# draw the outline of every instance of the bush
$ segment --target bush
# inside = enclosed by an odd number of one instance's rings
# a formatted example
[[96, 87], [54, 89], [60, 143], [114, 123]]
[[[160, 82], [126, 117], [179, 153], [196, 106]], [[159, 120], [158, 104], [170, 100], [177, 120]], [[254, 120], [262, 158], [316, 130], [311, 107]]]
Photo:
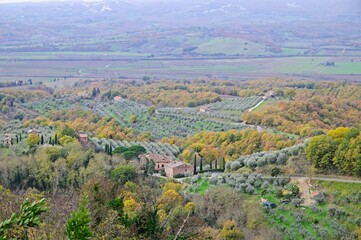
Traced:
[[326, 201], [326, 197], [325, 193], [321, 192], [316, 196], [314, 197], [316, 198], [314, 198], [317, 203], [320, 204], [325, 203]]
[[204, 177], [207, 178], [209, 178], [213, 175], [209, 172], [205, 172], [207, 173], [204, 173]]
[[134, 179], [137, 175], [136, 170], [133, 166], [129, 164], [124, 164], [126, 165], [121, 165], [115, 168], [111, 173], [112, 178], [117, 181], [121, 182], [123, 184]]
[[278, 156], [274, 153], [269, 153], [266, 157], [267, 161], [269, 164], [273, 164], [276, 163], [277, 157]]
[[227, 171], [231, 171], [231, 166], [233, 162], [231, 161], [227, 161], [225, 165], [225, 167]]
[[209, 179], [209, 184], [214, 185], [216, 185], [218, 181], [217, 177], [214, 176]]
[[246, 163], [246, 166], [250, 168], [255, 168], [257, 166], [256, 161], [254, 158], [249, 159]]
[[268, 181], [264, 181], [262, 185], [261, 186], [262, 189], [267, 189], [270, 185]]
[[296, 207], [300, 207], [301, 205], [304, 201], [304, 199], [296, 198], [295, 198], [291, 200], [291, 203]]
[[232, 162], [230, 167], [231, 169], [231, 171], [237, 171], [241, 166], [241, 164], [237, 161], [233, 161], [235, 162]]
[[262, 157], [258, 159], [257, 163], [257, 167], [261, 167], [266, 165], [267, 164], [267, 160], [266, 157]]
[[288, 158], [287, 154], [283, 153], [280, 153], [278, 156], [277, 160], [277, 164], [280, 165], [284, 164], [286, 163]]
[[184, 174], [180, 173], [178, 174], [177, 174], [173, 177], [176, 178], [183, 178], [186, 176]]
[[255, 188], [250, 185], [249, 184], [246, 188], [246, 191], [247, 193], [252, 195], [255, 191]]

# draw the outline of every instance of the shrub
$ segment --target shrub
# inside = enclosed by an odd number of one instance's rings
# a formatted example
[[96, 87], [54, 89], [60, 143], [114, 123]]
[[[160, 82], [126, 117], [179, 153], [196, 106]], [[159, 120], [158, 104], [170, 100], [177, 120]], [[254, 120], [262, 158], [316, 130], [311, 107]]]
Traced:
[[262, 189], [267, 189], [270, 185], [268, 181], [264, 181], [261, 186]]
[[288, 158], [287, 154], [283, 153], [280, 153], [278, 156], [277, 160], [277, 164], [281, 165], [286, 163]]
[[249, 184], [246, 188], [246, 191], [247, 193], [252, 195], [255, 191], [255, 188], [250, 185]]
[[218, 181], [217, 177], [214, 176], [209, 179], [209, 184], [216, 185]]
[[111, 173], [112, 178], [115, 180], [120, 182], [124, 184], [125, 183], [134, 179], [136, 176], [137, 175], [136, 170], [132, 165], [126, 164], [125, 165], [121, 165], [116, 167]]
[[183, 178], [186, 176], [184, 174], [180, 173], [177, 174], [173, 177], [176, 178]]
[[241, 166], [241, 164], [237, 161], [233, 161], [235, 162], [232, 162], [230, 167], [231, 169], [231, 171], [237, 171]]
[[300, 207], [300, 205], [305, 201], [303, 200], [305, 199], [295, 198], [291, 200], [292, 204], [296, 207]]
[[246, 163], [246, 166], [250, 168], [255, 168], [257, 166], [256, 161], [254, 158], [249, 159]]
[[231, 161], [227, 161], [225, 165], [225, 167], [227, 171], [231, 171], [231, 166], [233, 162]]
[[267, 161], [269, 164], [273, 164], [276, 163], [277, 157], [278, 156], [274, 153], [269, 153], [266, 157]]
[[209, 178], [213, 175], [209, 172], [205, 172], [207, 173], [204, 173], [204, 177], [207, 178]]
[[267, 164], [267, 160], [266, 157], [262, 157], [258, 159], [257, 163], [257, 167], [261, 167], [266, 165]]
[[316, 196], [314, 197], [316, 198], [314, 198], [317, 203], [320, 204], [324, 203], [326, 201], [326, 197], [325, 193], [321, 192]]

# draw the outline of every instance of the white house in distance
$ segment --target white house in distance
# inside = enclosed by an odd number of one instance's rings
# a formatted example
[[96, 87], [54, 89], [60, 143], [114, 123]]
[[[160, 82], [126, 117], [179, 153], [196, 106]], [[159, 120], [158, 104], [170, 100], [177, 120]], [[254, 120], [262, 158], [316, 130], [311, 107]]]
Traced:
[[112, 99], [114, 99], [114, 101], [118, 102], [122, 102], [123, 100], [124, 99], [120, 96], [116, 96]]

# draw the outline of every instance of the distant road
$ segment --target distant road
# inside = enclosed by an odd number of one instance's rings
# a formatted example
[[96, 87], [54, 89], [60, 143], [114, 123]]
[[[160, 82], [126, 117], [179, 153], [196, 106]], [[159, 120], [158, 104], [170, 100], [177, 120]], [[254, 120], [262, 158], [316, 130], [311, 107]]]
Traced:
[[[357, 183], [361, 184], [361, 180], [352, 179], [336, 178], [319, 177], [312, 177], [312, 180], [330, 181], [334, 182], [338, 182], [353, 183]], [[307, 180], [310, 178], [308, 177], [295, 177], [291, 176], [291, 179], [300, 180]]]

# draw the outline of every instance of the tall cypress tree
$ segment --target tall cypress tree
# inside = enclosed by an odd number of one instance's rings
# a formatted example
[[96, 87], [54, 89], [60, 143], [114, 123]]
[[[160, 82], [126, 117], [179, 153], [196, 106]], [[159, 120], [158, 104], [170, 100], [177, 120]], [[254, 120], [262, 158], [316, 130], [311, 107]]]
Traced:
[[109, 147], [107, 143], [105, 146], [105, 151], [108, 155], [109, 153]]
[[112, 155], [112, 145], [109, 145], [109, 155]]
[[58, 138], [57, 133], [55, 133], [54, 142], [55, 145], [59, 144], [58, 143]]
[[45, 144], [44, 143], [44, 139], [42, 134], [41, 136], [41, 145]]
[[210, 160], [210, 170], [212, 170], [212, 160]]
[[200, 172], [204, 171], [203, 170], [203, 159], [201, 156], [200, 161]]
[[217, 169], [217, 161], [218, 159], [216, 157], [215, 162], [215, 169]]
[[194, 174], [198, 173], [197, 172], [197, 164], [196, 155], [194, 155], [194, 160], [193, 164], [194, 168]]
[[225, 158], [223, 156], [223, 171], [225, 171], [225, 164], [226, 166], [225, 162]]

